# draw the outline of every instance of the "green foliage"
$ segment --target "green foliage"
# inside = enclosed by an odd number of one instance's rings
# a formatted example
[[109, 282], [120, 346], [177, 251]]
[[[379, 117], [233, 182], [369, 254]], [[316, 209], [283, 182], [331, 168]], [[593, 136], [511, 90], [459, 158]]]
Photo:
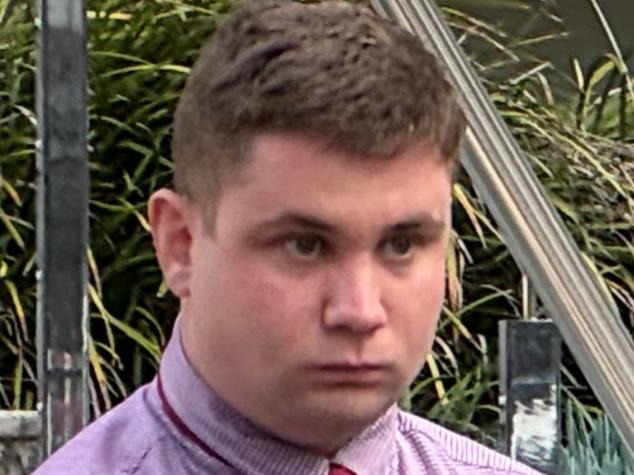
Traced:
[[[34, 340], [35, 285], [34, 278], [34, 253], [35, 247], [34, 222], [34, 170], [35, 118], [33, 102], [34, 76], [34, 28], [30, 19], [30, 12], [26, 6], [20, 6], [13, 9], [11, 16], [0, 27], [0, 127], [0, 326], [0, 407], [19, 408], [32, 408], [36, 400]], [[9, 12], [3, 8], [1, 22]]]
[[[199, 47], [228, 9], [229, 1], [177, 1], [132, 2], [105, 0], [92, 2], [88, 11], [89, 25], [90, 103], [91, 233], [89, 259], [91, 275], [90, 302], [92, 392], [95, 411], [107, 407], [149, 378], [154, 371], [168, 329], [177, 310], [176, 302], [162, 288], [145, 217], [147, 199], [151, 191], [170, 182], [169, 146], [171, 118], [176, 99]], [[0, 362], [0, 406], [11, 408], [33, 408], [35, 399], [35, 334], [34, 203], [35, 122], [34, 105], [35, 41], [34, 14], [28, 2], [14, 3], [4, 14], [5, 25], [0, 29], [0, 45], [3, 60], [0, 75], [0, 153], [1, 157], [0, 220], [3, 226], [0, 235], [0, 303]]]
[[592, 475], [616, 474], [621, 475], [634, 475], [634, 461], [629, 455], [613, 425], [605, 414], [594, 415], [576, 401], [568, 400], [566, 408], [567, 426], [566, 430], [568, 438], [566, 446], [562, 451], [562, 460], [561, 473], [565, 475], [575, 475], [579, 474]]
[[[90, 262], [91, 388], [95, 413], [107, 408], [152, 376], [178, 306], [164, 288], [154, 257], [146, 219], [146, 202], [152, 190], [170, 183], [169, 143], [172, 112], [182, 84], [201, 44], [230, 8], [230, 0], [151, 0], [143, 2], [116, 0], [93, 0], [89, 10], [91, 215]], [[523, 73], [499, 77], [499, 63], [519, 57], [506, 32], [448, 7], [447, 18], [473, 58], [499, 110], [527, 154], [569, 228], [630, 330], [634, 323], [634, 232], [632, 228], [634, 185], [634, 103], [628, 86], [629, 76], [618, 56], [608, 55], [590, 71], [573, 70], [574, 98], [554, 99], [542, 65], [523, 57]], [[497, 324], [500, 319], [523, 317], [521, 275], [480, 198], [464, 175], [454, 186], [455, 228], [448, 255], [448, 296], [434, 346], [425, 368], [402, 403], [408, 407], [480, 439], [490, 441], [498, 421], [496, 368]], [[33, 13], [28, 2], [12, 2], [0, 31], [0, 223], [0, 408], [33, 408], [35, 401], [35, 283], [34, 176], [35, 146]], [[590, 394], [575, 382], [582, 377], [572, 366], [565, 372], [579, 393]], [[479, 38], [478, 51], [470, 50], [473, 36]], [[483, 48], [489, 48], [486, 62], [480, 60]]]

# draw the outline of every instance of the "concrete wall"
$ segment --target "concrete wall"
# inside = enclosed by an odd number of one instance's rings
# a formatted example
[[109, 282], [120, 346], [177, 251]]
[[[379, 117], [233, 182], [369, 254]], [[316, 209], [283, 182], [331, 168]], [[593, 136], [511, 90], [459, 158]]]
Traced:
[[41, 425], [39, 414], [34, 411], [0, 411], [0, 475], [27, 475], [33, 472], [39, 463], [41, 456], [41, 443], [40, 439]]

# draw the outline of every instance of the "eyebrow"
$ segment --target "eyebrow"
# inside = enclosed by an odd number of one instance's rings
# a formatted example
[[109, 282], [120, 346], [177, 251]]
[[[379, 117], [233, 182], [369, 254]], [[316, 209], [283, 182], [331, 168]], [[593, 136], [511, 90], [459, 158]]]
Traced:
[[295, 226], [319, 232], [330, 234], [334, 234], [336, 230], [335, 226], [311, 215], [294, 212], [284, 212], [272, 218], [259, 223], [256, 227], [256, 231], [261, 232], [266, 232], [282, 226]]
[[446, 226], [446, 221], [435, 217], [425, 212], [421, 213], [418, 213], [403, 220], [387, 227], [384, 231], [406, 231], [418, 229], [421, 229], [427, 232], [441, 232]]
[[[256, 232], [266, 232], [282, 226], [295, 226], [321, 233], [328, 234], [336, 234], [338, 230], [336, 226], [312, 215], [289, 211], [280, 214], [257, 225]], [[433, 233], [442, 231], [446, 225], [445, 220], [437, 218], [426, 212], [422, 212], [406, 217], [402, 220], [387, 226], [383, 229], [383, 233], [410, 231], [418, 229]]]

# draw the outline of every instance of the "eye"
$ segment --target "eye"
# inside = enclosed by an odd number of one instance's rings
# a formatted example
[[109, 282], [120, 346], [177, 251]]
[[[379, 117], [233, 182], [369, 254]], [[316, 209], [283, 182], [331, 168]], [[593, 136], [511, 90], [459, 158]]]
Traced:
[[392, 236], [386, 240], [383, 246], [383, 251], [386, 257], [391, 260], [402, 261], [409, 259], [412, 255], [414, 251], [416, 242], [410, 236], [400, 235], [398, 236]]
[[299, 236], [290, 238], [285, 241], [284, 245], [287, 251], [294, 256], [304, 259], [309, 259], [317, 257], [323, 254], [325, 245], [323, 241], [320, 237], [307, 235], [308, 236]]

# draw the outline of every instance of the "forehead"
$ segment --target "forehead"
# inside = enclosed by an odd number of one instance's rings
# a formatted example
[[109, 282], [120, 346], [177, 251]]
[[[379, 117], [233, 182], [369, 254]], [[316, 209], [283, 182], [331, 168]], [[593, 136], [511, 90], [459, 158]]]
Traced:
[[254, 138], [247, 159], [236, 180], [223, 189], [219, 202], [219, 213], [223, 210], [235, 221], [258, 218], [264, 220], [285, 212], [310, 215], [338, 226], [381, 226], [417, 215], [426, 214], [435, 220], [449, 221], [451, 170], [436, 147], [431, 147], [423, 143], [414, 144], [393, 158], [381, 159], [349, 155], [333, 148], [318, 139], [288, 133], [259, 135]]

